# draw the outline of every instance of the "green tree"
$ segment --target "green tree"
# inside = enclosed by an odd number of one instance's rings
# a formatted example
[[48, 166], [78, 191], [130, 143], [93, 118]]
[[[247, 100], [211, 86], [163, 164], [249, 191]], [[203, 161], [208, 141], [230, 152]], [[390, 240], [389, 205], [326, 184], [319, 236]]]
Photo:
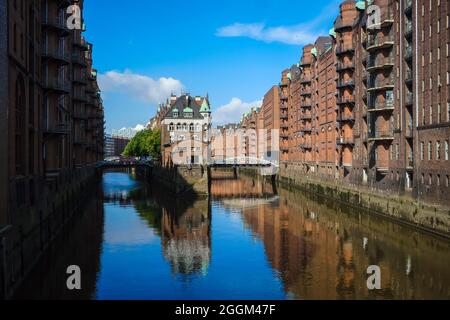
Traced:
[[142, 130], [135, 135], [127, 145], [122, 155], [129, 156], [139, 157], [144, 156], [150, 156], [154, 159], [158, 159], [160, 156], [161, 134], [161, 130]]

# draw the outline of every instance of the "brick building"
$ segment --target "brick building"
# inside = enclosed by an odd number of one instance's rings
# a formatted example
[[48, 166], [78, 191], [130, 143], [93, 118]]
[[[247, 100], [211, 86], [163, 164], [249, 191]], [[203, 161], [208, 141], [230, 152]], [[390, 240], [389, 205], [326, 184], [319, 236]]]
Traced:
[[301, 74], [295, 74], [296, 67], [283, 71], [280, 86], [280, 160], [318, 177], [341, 179], [350, 183], [401, 194], [408, 194], [422, 200], [450, 204], [449, 180], [450, 168], [449, 154], [450, 122], [449, 12], [450, 1], [431, 0], [386, 0], [360, 1], [346, 0], [340, 6], [340, 12], [328, 37], [319, 37], [315, 43], [304, 46], [299, 65]]
[[[0, 227], [7, 224], [8, 235], [0, 234], [0, 238], [6, 237], [6, 246], [14, 246], [20, 231], [22, 256], [18, 261], [18, 253], [13, 250], [7, 252], [7, 261], [2, 262], [7, 266], [5, 282], [1, 285], [7, 292], [0, 292], [0, 296], [7, 294], [13, 285], [10, 281], [20, 278], [42, 249], [61, 225], [68, 210], [68, 203], [93, 172], [91, 165], [103, 158], [103, 107], [96, 79], [96, 73], [92, 66], [92, 45], [86, 42], [80, 30], [70, 30], [66, 22], [68, 17], [67, 9], [73, 2], [52, 0], [30, 1], [14, 1], [0, 0], [0, 128], [2, 140], [0, 154]], [[82, 10], [84, 1], [73, 1]]]

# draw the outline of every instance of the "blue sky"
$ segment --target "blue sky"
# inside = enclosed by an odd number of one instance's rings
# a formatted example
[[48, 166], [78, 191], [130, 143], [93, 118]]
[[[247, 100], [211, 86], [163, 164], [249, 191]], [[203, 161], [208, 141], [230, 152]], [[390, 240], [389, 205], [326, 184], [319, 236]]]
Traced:
[[182, 90], [193, 95], [209, 94], [216, 122], [237, 121], [244, 110], [258, 104], [268, 89], [279, 82], [281, 70], [299, 61], [302, 45], [313, 41], [318, 35], [327, 34], [338, 12], [339, 1], [320, 0], [310, 1], [250, 0], [229, 0], [225, 1], [199, 0], [184, 1], [174, 0], [157, 1], [151, 0], [130, 0], [125, 2], [116, 0], [86, 0], [84, 14], [87, 30], [85, 35], [94, 45], [94, 63], [100, 74], [99, 79], [106, 111], [107, 131], [147, 123], [148, 119], [155, 114], [157, 104], [173, 91], [178, 94]]

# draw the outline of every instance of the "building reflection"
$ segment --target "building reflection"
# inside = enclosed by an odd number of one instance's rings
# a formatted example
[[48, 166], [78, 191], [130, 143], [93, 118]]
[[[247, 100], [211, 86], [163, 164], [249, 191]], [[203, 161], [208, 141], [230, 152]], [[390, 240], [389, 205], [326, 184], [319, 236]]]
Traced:
[[194, 204], [182, 212], [172, 210], [166, 207], [163, 208], [162, 225], [162, 234], [161, 238], [164, 257], [169, 261], [173, 273], [183, 275], [193, 275], [197, 274], [206, 275], [207, 273], [211, 258], [211, 217], [208, 199], [194, 201]]
[[[27, 277], [13, 299], [40, 300], [86, 300], [95, 298], [97, 277], [100, 270], [100, 259], [104, 229], [104, 210], [102, 196], [91, 198], [74, 212], [70, 222], [65, 226], [60, 234], [45, 252], [36, 266]], [[81, 290], [67, 290], [66, 281], [69, 275], [66, 273], [67, 267], [73, 265], [79, 266], [82, 273], [81, 280]], [[100, 185], [93, 187], [93, 194], [102, 195], [102, 189]]]
[[[411, 299], [450, 298], [450, 274], [445, 271], [450, 263], [449, 243], [360, 211], [342, 206], [331, 200], [319, 199], [300, 191], [280, 189], [279, 200], [254, 202], [252, 206], [235, 204], [234, 208], [240, 210], [245, 224], [264, 244], [266, 254], [270, 263], [284, 283], [285, 291], [289, 297], [300, 299], [395, 299]], [[232, 194], [238, 197], [254, 194], [258, 190], [265, 194], [264, 183], [253, 177], [240, 176], [238, 181], [219, 180], [212, 189], [214, 197], [226, 205], [227, 197]], [[381, 290], [367, 290], [367, 268], [370, 264], [381, 267]]]
[[[211, 208], [208, 198], [200, 198], [191, 194], [185, 197], [179, 196], [175, 198], [170, 194], [159, 188], [155, 188], [149, 185], [143, 185], [137, 189], [130, 192], [133, 204], [140, 215], [148, 224], [161, 237], [162, 251], [163, 255], [170, 265], [173, 274], [181, 276], [198, 275], [206, 275], [211, 261]], [[121, 202], [126, 203], [126, 199], [120, 196]]]

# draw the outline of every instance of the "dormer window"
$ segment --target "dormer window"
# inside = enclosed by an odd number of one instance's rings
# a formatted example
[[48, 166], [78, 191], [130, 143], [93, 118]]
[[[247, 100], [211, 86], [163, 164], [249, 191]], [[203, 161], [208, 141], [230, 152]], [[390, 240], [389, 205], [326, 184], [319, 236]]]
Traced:
[[192, 118], [193, 117], [193, 113], [191, 112], [185, 112], [184, 115], [185, 118]]
[[178, 115], [178, 111], [174, 112], [176, 111], [173, 112], [173, 117], [178, 118], [179, 114]]

